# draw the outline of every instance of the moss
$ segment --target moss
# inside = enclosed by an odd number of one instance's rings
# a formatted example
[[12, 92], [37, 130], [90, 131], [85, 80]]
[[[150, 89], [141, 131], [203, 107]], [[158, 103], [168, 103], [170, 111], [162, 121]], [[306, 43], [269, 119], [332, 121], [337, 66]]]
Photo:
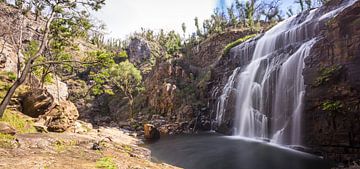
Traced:
[[96, 168], [107, 169], [117, 169], [117, 166], [113, 160], [113, 158], [111, 157], [103, 157], [99, 159], [98, 159], [96, 163]]
[[223, 56], [227, 55], [233, 47], [234, 47], [242, 43], [251, 38], [255, 37], [258, 34], [250, 34], [252, 35], [248, 35], [237, 40], [228, 44], [229, 45], [226, 45], [223, 51]]
[[3, 116], [0, 120], [0, 121], [8, 123], [11, 126], [15, 128], [18, 133], [35, 133], [36, 131], [36, 130], [33, 125], [33, 122], [29, 120], [27, 120], [23, 117], [19, 115], [19, 114], [15, 112], [10, 110], [6, 110]]
[[3, 148], [14, 148], [15, 144], [14, 143], [15, 137], [11, 135], [5, 134], [0, 133], [0, 147]]
[[344, 106], [342, 102], [340, 101], [332, 101], [326, 100], [328, 101], [323, 102], [321, 106], [322, 106], [322, 110], [325, 111], [338, 111]]
[[320, 73], [319, 77], [317, 77], [315, 81], [315, 85], [313, 86], [319, 86], [325, 84], [331, 80], [332, 78], [342, 67], [340, 66], [334, 65], [336, 66], [325, 67], [320, 69], [319, 73]]

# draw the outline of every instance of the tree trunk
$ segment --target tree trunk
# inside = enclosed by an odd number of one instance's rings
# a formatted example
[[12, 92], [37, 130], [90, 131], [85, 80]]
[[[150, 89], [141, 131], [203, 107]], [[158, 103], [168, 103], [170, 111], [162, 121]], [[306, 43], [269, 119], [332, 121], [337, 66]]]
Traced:
[[20, 77], [18, 77], [18, 78], [8, 91], [5, 97], [1, 103], [0, 106], [0, 117], [1, 119], [7, 106], [10, 102], [13, 95], [18, 87], [25, 82], [27, 75], [31, 72], [31, 68], [34, 62], [37, 58], [41, 56], [41, 55], [45, 49], [48, 39], [48, 35], [50, 31], [50, 25], [53, 19], [54, 13], [55, 12], [52, 12], [46, 24], [45, 31], [43, 38], [42, 38], [40, 47], [36, 54], [29, 59], [26, 64], [22, 72]]
[[20, 81], [17, 80], [11, 87], [8, 91], [6, 95], [2, 101], [0, 107], [0, 117], [2, 117], [5, 110], [7, 106], [10, 102], [12, 97], [16, 90], [21, 84]]

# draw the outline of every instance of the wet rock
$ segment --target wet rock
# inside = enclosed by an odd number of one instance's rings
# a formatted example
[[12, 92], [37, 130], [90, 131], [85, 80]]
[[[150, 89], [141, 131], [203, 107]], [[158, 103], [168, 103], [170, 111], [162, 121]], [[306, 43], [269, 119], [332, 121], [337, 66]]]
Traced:
[[4, 122], [0, 122], [0, 133], [3, 134], [7, 134], [14, 135], [16, 134], [16, 130], [11, 126], [8, 124]]
[[144, 135], [145, 139], [150, 140], [156, 140], [160, 138], [160, 133], [154, 125], [149, 124], [145, 124], [144, 127]]
[[45, 123], [48, 128], [49, 131], [56, 132], [63, 132], [74, 125], [79, 115], [78, 111], [76, 107], [72, 102], [68, 101], [64, 101], [60, 102], [60, 105], [56, 105], [51, 111], [47, 113], [45, 117], [44, 117], [46, 121]]

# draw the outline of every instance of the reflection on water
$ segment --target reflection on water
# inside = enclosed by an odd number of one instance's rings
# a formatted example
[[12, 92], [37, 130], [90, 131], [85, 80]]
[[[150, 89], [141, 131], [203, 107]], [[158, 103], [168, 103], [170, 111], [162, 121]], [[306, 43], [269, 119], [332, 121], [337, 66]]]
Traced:
[[320, 158], [312, 155], [281, 147], [277, 147], [268, 143], [243, 139], [234, 137], [230, 137], [219, 135], [215, 133], [202, 133], [204, 134], [162, 137], [159, 141], [147, 145], [152, 152], [152, 158], [156, 161], [160, 161], [188, 169], [331, 169], [331, 163]]

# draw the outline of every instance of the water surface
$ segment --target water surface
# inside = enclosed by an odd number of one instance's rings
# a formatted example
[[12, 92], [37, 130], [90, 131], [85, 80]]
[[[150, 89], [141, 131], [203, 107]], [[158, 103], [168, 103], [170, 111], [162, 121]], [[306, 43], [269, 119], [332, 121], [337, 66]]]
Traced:
[[290, 149], [269, 144], [269, 143], [257, 141], [242, 139], [238, 137], [232, 137], [224, 136], [214, 133], [201, 133], [203, 134], [162, 137], [159, 141], [147, 145], [152, 152], [152, 156], [153, 160], [163, 162], [187, 169], [331, 169], [331, 163], [315, 156]]

